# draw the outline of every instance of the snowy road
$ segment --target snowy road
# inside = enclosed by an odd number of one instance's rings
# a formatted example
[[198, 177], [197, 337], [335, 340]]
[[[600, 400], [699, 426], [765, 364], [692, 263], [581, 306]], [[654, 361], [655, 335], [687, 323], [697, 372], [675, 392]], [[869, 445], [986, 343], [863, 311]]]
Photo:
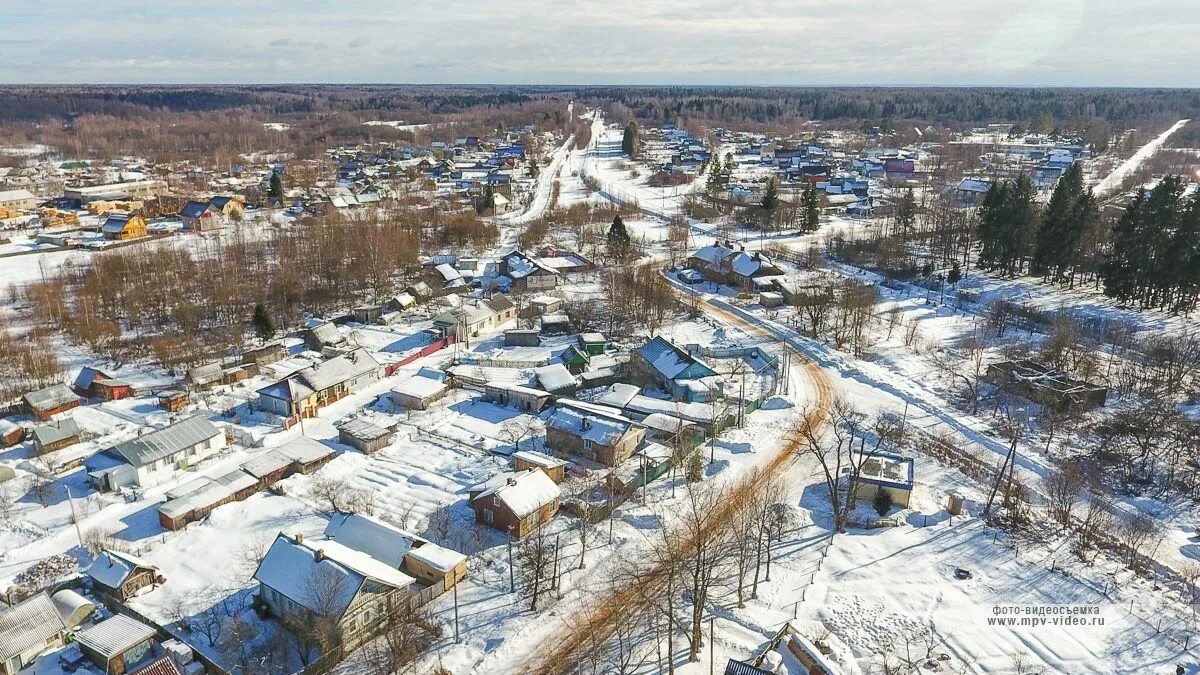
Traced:
[[1168, 129], [1145, 145], [1103, 179], [1095, 188], [1095, 192], [1098, 197], [1103, 198], [1120, 189], [1122, 182], [1156, 154], [1170, 137], [1188, 123], [1190, 119], [1184, 119], [1177, 122]]

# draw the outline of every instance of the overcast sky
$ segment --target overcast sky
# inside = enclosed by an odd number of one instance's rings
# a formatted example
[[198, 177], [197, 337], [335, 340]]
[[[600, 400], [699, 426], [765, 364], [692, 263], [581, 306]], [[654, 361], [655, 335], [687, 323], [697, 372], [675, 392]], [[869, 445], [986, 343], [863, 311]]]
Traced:
[[162, 0], [154, 3], [125, 0], [0, 0], [0, 83], [220, 83], [295, 82], [675, 84], [867, 84], [1200, 86], [1200, 0], [473, 0], [343, 0], [335, 3], [304, 0]]

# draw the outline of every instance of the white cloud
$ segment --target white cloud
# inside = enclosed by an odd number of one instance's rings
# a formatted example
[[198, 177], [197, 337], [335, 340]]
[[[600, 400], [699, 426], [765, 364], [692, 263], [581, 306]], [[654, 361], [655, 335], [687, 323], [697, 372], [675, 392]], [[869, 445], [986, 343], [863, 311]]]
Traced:
[[[364, 0], [342, 3], [299, 3], [288, 0], [202, 2], [179, 0], [149, 6], [139, 0], [57, 1], [52, 10], [0, 0], [0, 20], [8, 35], [0, 39], [0, 82], [429, 82], [765, 84], [1012, 84], [1198, 86], [1195, 64], [1200, 62], [1200, 8], [1195, 0], [905, 0], [789, 0], [611, 0], [607, 2], [532, 0], [483, 3], [460, 0]], [[23, 35], [45, 36], [38, 42], [20, 40]]]

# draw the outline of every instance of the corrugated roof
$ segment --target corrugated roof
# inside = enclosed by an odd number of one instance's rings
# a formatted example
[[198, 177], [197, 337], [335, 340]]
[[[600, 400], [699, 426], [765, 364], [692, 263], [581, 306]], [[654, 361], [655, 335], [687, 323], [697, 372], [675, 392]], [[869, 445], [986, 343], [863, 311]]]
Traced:
[[108, 658], [121, 653], [156, 636], [157, 630], [123, 614], [118, 614], [94, 626], [75, 635], [76, 642]]
[[44, 644], [49, 638], [66, 628], [48, 594], [40, 593], [12, 607], [0, 609], [0, 663], [39, 644]]
[[175, 454], [183, 450], [207, 441], [222, 434], [208, 419], [200, 416], [192, 416], [163, 429], [157, 430], [115, 446], [111, 449], [133, 466], [143, 466], [152, 462]]
[[49, 445], [73, 438], [78, 437], [80, 430], [77, 424], [73, 418], [67, 418], [60, 421], [41, 425], [34, 428], [33, 433], [35, 444], [42, 446]]
[[70, 403], [79, 401], [79, 397], [64, 384], [59, 384], [24, 394], [24, 400], [33, 410], [43, 411], [50, 410]]

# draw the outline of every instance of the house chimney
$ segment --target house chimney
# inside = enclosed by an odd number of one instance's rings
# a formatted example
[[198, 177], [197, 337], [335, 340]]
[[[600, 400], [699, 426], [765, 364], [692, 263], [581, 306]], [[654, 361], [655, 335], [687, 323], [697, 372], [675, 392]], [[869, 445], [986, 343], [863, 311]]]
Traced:
[[517, 482], [515, 477], [510, 476], [506, 480], [506, 484], [512, 486], [516, 486]]
[[590, 420], [586, 417], [581, 420], [581, 430], [586, 430], [590, 428]]
[[318, 549], [315, 554], [314, 558], [316, 562], [322, 562], [325, 558], [325, 553], [323, 549]]
[[295, 540], [297, 544], [303, 543], [304, 539], [304, 535], [302, 534], [296, 534], [295, 536]]

